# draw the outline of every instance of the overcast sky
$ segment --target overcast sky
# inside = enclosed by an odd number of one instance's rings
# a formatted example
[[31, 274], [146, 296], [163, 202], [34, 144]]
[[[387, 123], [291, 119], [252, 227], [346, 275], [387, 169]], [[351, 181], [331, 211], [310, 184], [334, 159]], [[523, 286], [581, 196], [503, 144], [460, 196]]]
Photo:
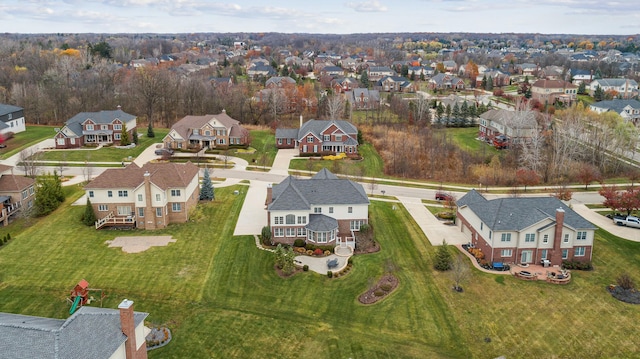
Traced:
[[598, 34], [630, 35], [640, 33], [640, 6], [637, 0], [355, 0], [238, 0], [226, 2], [207, 0], [0, 0], [0, 32], [23, 33], [137, 33], [142, 32], [165, 33], [213, 32], [358, 33], [383, 32], [458, 32]]

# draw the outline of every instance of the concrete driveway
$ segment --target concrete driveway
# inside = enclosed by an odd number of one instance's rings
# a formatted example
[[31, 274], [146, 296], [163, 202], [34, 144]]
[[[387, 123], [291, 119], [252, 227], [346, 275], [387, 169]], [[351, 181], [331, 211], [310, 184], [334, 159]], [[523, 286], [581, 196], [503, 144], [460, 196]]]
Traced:
[[423, 232], [433, 246], [442, 245], [443, 238], [450, 245], [465, 244], [470, 241], [460, 232], [459, 227], [452, 225], [446, 225], [435, 217], [425, 206], [421, 201], [421, 198], [403, 197], [397, 197], [411, 215]]
[[299, 153], [297, 149], [279, 149], [275, 158], [273, 164], [269, 173], [284, 175], [288, 175], [289, 164], [292, 158], [296, 157]]
[[256, 235], [261, 233], [263, 227], [267, 225], [267, 213], [265, 203], [267, 192], [267, 188], [270, 182], [265, 182], [252, 180], [247, 190], [247, 193], [234, 230], [234, 236], [239, 235]]
[[589, 208], [584, 204], [572, 204], [572, 209], [586, 219], [595, 225], [600, 227], [608, 232], [617, 236], [631, 241], [640, 242], [640, 229], [615, 225], [612, 220], [604, 216]]

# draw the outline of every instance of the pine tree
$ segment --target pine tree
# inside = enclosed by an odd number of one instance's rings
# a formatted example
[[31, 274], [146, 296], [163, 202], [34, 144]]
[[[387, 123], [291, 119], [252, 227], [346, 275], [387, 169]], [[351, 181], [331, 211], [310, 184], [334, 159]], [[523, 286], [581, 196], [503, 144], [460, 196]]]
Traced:
[[437, 248], [436, 257], [434, 263], [434, 268], [439, 271], [446, 271], [451, 269], [452, 261], [451, 255], [447, 247], [447, 242], [443, 239], [442, 245]]
[[86, 206], [85, 211], [83, 217], [83, 223], [88, 226], [90, 226], [94, 225], [96, 221], [96, 217], [91, 203], [89, 198], [87, 196]]
[[120, 144], [122, 146], [126, 146], [130, 144], [131, 142], [129, 138], [129, 134], [127, 129], [126, 124], [123, 124], [121, 131], [121, 135]]
[[451, 115], [453, 124], [456, 126], [459, 126], [459, 124], [461, 117], [460, 107], [457, 102], [456, 102], [452, 109]]
[[594, 99], [597, 101], [603, 101], [605, 97], [605, 94], [603, 89], [598, 85], [595, 90], [594, 93]]
[[155, 136], [154, 129], [153, 131], [152, 121], [149, 121], [147, 132], [147, 137], [152, 138], [156, 137]]
[[360, 80], [361, 83], [364, 88], [369, 88], [370, 85], [367, 71], [365, 70], [364, 69], [361, 73]]
[[40, 176], [36, 181], [36, 198], [34, 202], [35, 216], [44, 216], [54, 211], [65, 199], [60, 178], [55, 171], [53, 175]]
[[215, 200], [214, 190], [210, 177], [208, 169], [205, 169], [204, 174], [203, 182], [201, 187], [200, 196], [199, 200]]
[[132, 132], [132, 142], [137, 145], [139, 142], [137, 130], [135, 127]]

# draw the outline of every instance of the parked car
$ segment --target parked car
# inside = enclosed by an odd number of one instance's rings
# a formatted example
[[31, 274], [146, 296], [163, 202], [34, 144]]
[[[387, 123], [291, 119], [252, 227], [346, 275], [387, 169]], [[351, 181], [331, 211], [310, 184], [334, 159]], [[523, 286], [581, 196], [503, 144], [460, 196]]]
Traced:
[[8, 146], [6, 144], [2, 143], [0, 143], [0, 148], [5, 148]]
[[438, 191], [435, 195], [435, 199], [439, 201], [454, 201], [454, 197], [450, 194], [444, 192]]
[[169, 156], [173, 155], [174, 151], [174, 150], [167, 148], [161, 148], [155, 150], [155, 154], [161, 156]]
[[640, 220], [638, 217], [630, 216], [614, 216], [613, 218], [613, 222], [618, 225], [621, 226], [625, 226], [637, 228], [640, 228]]

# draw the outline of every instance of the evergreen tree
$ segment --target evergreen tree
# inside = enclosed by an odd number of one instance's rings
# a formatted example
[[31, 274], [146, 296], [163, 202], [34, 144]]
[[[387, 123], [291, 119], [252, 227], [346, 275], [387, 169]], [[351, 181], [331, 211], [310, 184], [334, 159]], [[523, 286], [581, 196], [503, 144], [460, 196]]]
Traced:
[[460, 112], [460, 116], [461, 124], [460, 122], [461, 127], [466, 127], [469, 121], [470, 114], [469, 111], [469, 107], [467, 101], [464, 101], [461, 107]]
[[434, 262], [434, 268], [439, 271], [446, 271], [451, 269], [452, 261], [451, 255], [447, 247], [447, 242], [443, 239], [442, 245], [437, 248], [436, 255]]
[[486, 74], [484, 74], [481, 83], [481, 87], [484, 89], [488, 88], [487, 87], [487, 79]]
[[486, 83], [486, 85], [485, 90], [489, 91], [493, 90], [494, 85], [493, 83], [493, 79], [492, 77], [488, 77]]
[[292, 247], [289, 247], [288, 249], [284, 251], [282, 261], [282, 267], [281, 267], [283, 272], [288, 275], [292, 273], [295, 269], [295, 266], [294, 262], [295, 258], [295, 254]]
[[408, 66], [406, 65], [402, 65], [401, 70], [401, 76], [406, 77], [408, 76], [409, 70]]
[[139, 140], [137, 130], [135, 127], [132, 132], [132, 142], [137, 145], [139, 142]]
[[445, 110], [444, 107], [441, 102], [439, 102], [436, 108], [436, 115], [437, 121], [439, 124], [443, 124], [443, 118]]
[[581, 82], [579, 85], [577, 92], [579, 94], [585, 94], [586, 92], [586, 86], [584, 82]]
[[364, 88], [369, 88], [370, 84], [367, 71], [365, 70], [364, 69], [361, 73], [360, 80], [361, 83]]
[[200, 193], [200, 200], [215, 200], [214, 190], [210, 177], [208, 169], [205, 169], [204, 174], [204, 176]]
[[121, 134], [120, 145], [125, 146], [129, 145], [131, 142], [129, 138], [129, 134], [125, 123], [122, 125]]
[[460, 107], [457, 102], [454, 104], [451, 114], [452, 119], [452, 123], [456, 126], [459, 126], [459, 124], [461, 117]]
[[420, 74], [420, 81], [425, 81], [425, 76], [423, 71], [421, 71]]
[[594, 93], [594, 99], [597, 101], [603, 101], [605, 97], [605, 94], [603, 89], [598, 85], [595, 90]]
[[147, 132], [147, 137], [152, 138], [156, 137], [155, 136], [154, 129], [153, 131], [152, 121], [149, 121]]
[[54, 170], [54, 175], [47, 175], [41, 176], [36, 179], [36, 198], [34, 202], [34, 212], [36, 216], [44, 216], [54, 211], [65, 199], [62, 187], [62, 183], [60, 178]]
[[83, 223], [88, 226], [90, 226], [94, 225], [96, 221], [96, 217], [91, 203], [89, 197], [87, 197], [86, 205], [84, 214], [82, 220], [83, 218]]
[[450, 125], [451, 121], [452, 109], [450, 105], [451, 104], [447, 104], [445, 108], [445, 119], [447, 126]]
[[281, 269], [284, 267], [286, 253], [284, 248], [282, 244], [278, 244], [274, 252], [274, 256], [275, 266]]

